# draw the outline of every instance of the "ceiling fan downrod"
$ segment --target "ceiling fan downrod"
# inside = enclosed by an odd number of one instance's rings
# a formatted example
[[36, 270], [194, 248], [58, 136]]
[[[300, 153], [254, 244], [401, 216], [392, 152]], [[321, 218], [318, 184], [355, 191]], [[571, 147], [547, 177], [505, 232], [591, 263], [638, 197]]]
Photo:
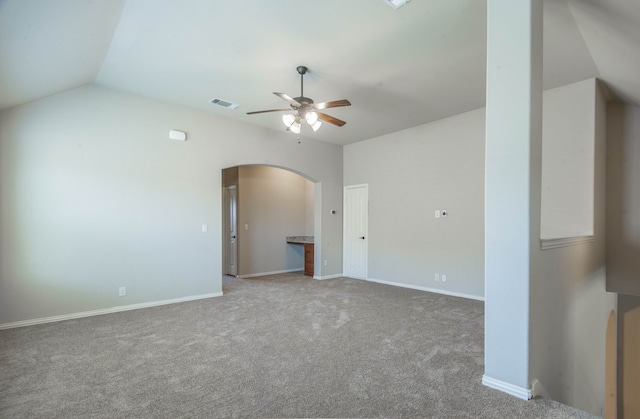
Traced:
[[298, 72], [301, 76], [301, 93], [300, 97], [304, 97], [303, 88], [303, 82], [304, 74], [306, 74], [308, 70], [309, 69], [305, 66], [298, 66], [297, 69]]

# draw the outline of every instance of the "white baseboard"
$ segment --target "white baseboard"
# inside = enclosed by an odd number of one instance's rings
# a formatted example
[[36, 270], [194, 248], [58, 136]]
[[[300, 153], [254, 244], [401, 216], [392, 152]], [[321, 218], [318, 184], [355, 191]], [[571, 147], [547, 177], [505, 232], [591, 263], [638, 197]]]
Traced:
[[374, 278], [367, 278], [366, 281], [374, 282], [389, 285], [412, 289], [434, 293], [447, 295], [457, 297], [476, 300], [480, 301], [484, 301], [484, 297], [468, 294], [433, 288], [390, 281], [376, 279]]
[[540, 249], [545, 250], [575, 245], [592, 242], [596, 240], [595, 236], [591, 235], [589, 236], [583, 236], [562, 238], [550, 239], [540, 239]]
[[499, 380], [483, 375], [482, 380], [482, 384], [486, 386], [503, 392], [514, 396], [524, 400], [529, 400], [533, 398], [532, 390], [518, 386]]
[[276, 271], [259, 273], [240, 275], [236, 277], [244, 279], [262, 276], [281, 274], [285, 273], [298, 272], [304, 271], [304, 267], [300, 267], [300, 268], [284, 270], [280, 270]]
[[119, 306], [109, 308], [73, 313], [36, 319], [27, 320], [9, 323], [0, 324], [0, 330], [14, 328], [29, 326], [40, 324], [62, 321], [113, 313], [119, 312], [172, 304], [197, 300], [218, 297], [224, 294], [221, 292], [183, 297], [179, 298], [141, 303]]
[[314, 279], [320, 280], [333, 279], [343, 277], [342, 273], [338, 274], [329, 275], [319, 276], [314, 276]]

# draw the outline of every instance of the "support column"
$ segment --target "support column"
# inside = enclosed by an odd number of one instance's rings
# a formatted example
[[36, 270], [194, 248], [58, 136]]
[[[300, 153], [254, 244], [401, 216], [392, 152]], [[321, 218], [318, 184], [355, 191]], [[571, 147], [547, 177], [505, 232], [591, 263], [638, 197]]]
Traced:
[[535, 246], [539, 246], [541, 145], [542, 137], [542, 0], [487, 0], [487, 81], [485, 187], [485, 365], [484, 384], [524, 399], [531, 398], [529, 367], [530, 284], [535, 266]]

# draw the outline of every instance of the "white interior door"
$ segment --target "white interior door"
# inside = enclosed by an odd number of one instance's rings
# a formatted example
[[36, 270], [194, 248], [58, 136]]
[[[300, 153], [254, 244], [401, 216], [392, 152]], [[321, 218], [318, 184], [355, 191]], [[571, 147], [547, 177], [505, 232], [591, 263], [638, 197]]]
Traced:
[[349, 186], [344, 188], [344, 203], [343, 207], [344, 219], [343, 225], [344, 230], [343, 243], [343, 275], [349, 277], [361, 279], [367, 279], [368, 223], [368, 184]]
[[235, 276], [237, 276], [237, 189], [235, 185], [224, 187], [224, 222], [225, 226], [224, 230], [225, 238], [225, 274]]

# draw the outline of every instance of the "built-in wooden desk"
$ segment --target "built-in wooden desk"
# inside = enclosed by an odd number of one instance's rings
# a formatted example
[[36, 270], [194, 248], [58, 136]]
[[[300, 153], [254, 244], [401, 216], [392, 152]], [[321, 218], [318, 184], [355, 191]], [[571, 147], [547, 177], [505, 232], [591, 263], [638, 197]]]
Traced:
[[314, 273], [314, 236], [290, 236], [286, 238], [288, 244], [300, 245], [304, 246], [304, 275], [313, 277]]

